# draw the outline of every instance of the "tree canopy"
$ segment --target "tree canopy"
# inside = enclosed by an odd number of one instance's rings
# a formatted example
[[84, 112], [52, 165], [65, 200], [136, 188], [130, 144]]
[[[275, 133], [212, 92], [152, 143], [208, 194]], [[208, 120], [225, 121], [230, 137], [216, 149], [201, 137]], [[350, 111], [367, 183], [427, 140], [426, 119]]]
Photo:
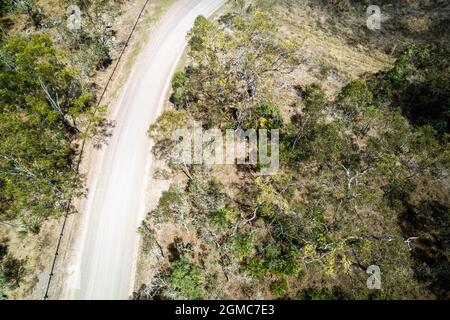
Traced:
[[67, 208], [69, 199], [80, 192], [81, 180], [72, 164], [74, 154], [72, 142], [84, 130], [83, 123], [86, 119], [86, 114], [90, 112], [93, 102], [91, 94], [87, 93], [78, 79], [75, 70], [66, 65], [63, 51], [56, 49], [48, 36], [44, 34], [25, 37], [11, 37], [0, 48], [2, 59], [0, 63], [0, 157], [1, 219], [18, 221], [30, 230], [37, 230], [45, 218], [61, 215]]

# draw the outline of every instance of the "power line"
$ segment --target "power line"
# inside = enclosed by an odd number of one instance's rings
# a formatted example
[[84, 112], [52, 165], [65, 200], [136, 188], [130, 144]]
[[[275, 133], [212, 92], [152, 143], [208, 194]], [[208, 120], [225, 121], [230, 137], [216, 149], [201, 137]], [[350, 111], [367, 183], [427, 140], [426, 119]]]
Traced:
[[[146, 1], [141, 9], [124, 45], [118, 59], [110, 76], [103, 90], [101, 95], [98, 100], [94, 113], [98, 110], [103, 99], [115, 73], [128, 45], [135, 30], [144, 11], [150, 0], [146, 0]], [[66, 208], [61, 230], [53, 259], [51, 270], [49, 276], [45, 294], [44, 296], [44, 300], [49, 299], [48, 295], [54, 273], [55, 266], [66, 225], [67, 219], [69, 214], [73, 199], [71, 198], [68, 203]], [[76, 167], [76, 171], [78, 174], [87, 138], [86, 136], [82, 141], [82, 145]], [[88, 129], [90, 125], [89, 123]]]

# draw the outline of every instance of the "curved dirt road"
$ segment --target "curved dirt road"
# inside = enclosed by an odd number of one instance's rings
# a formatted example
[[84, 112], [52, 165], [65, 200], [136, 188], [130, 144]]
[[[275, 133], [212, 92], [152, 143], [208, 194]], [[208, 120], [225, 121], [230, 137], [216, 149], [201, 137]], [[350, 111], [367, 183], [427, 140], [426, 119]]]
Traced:
[[149, 45], [143, 50], [120, 99], [116, 111], [112, 116], [116, 123], [113, 135], [108, 144], [95, 160], [92, 177], [88, 181], [89, 192], [81, 224], [81, 232], [76, 241], [77, 257], [71, 266], [74, 273], [65, 285], [66, 299], [128, 299], [131, 290], [138, 236], [137, 228], [144, 215], [144, 193], [150, 159], [150, 142], [146, 133], [149, 126], [161, 112], [173, 72], [186, 45], [186, 35], [192, 26], [197, 15], [210, 15], [223, 4], [224, 0], [179, 0], [168, 11], [153, 31]]

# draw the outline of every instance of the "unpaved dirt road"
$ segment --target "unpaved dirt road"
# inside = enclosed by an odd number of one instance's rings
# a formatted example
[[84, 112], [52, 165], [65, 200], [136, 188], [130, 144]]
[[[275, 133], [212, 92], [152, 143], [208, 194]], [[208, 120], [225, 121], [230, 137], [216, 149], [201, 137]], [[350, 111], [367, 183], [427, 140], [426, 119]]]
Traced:
[[89, 193], [83, 214], [79, 233], [75, 242], [76, 257], [70, 266], [72, 273], [64, 282], [64, 299], [127, 299], [131, 292], [138, 238], [137, 228], [144, 215], [144, 193], [150, 159], [150, 141], [146, 134], [149, 126], [161, 112], [173, 72], [186, 45], [186, 36], [198, 15], [209, 16], [224, 3], [224, 0], [178, 0], [167, 12], [152, 32], [151, 40], [140, 56], [112, 116], [116, 124], [113, 135], [108, 144], [96, 157], [93, 166], [94, 172], [88, 182]]

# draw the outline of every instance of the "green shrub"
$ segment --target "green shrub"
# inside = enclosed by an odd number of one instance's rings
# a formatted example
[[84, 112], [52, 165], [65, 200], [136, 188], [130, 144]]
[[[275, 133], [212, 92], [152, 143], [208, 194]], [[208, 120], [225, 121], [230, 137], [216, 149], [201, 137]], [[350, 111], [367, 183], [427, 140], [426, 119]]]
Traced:
[[168, 217], [174, 213], [178, 213], [183, 211], [185, 203], [185, 200], [182, 191], [175, 185], [171, 185], [169, 190], [163, 192], [156, 210], [160, 215]]
[[298, 295], [298, 299], [301, 300], [334, 300], [336, 299], [332, 289], [324, 289], [319, 291], [311, 290], [307, 290], [303, 291]]
[[302, 148], [303, 156], [314, 160], [321, 164], [333, 163], [334, 164], [345, 159], [346, 160], [352, 158], [354, 154], [358, 151], [357, 147], [346, 134], [342, 123], [336, 122], [330, 122], [332, 123], [317, 124], [300, 146]]
[[188, 86], [189, 80], [185, 71], [184, 70], [176, 71], [172, 79], [172, 87], [173, 93], [171, 97], [171, 100], [174, 104], [176, 108], [187, 107], [188, 104], [190, 91]]
[[304, 100], [305, 107], [303, 111], [306, 113], [316, 113], [322, 110], [326, 102], [326, 96], [324, 91], [318, 83], [313, 83], [313, 84], [306, 86], [302, 94], [303, 102]]
[[278, 296], [283, 296], [286, 292], [288, 288], [287, 282], [286, 279], [282, 279], [272, 283], [270, 288], [272, 292], [273, 293]]
[[211, 218], [214, 224], [215, 224], [220, 227], [226, 227], [236, 223], [237, 215], [237, 213], [231, 208], [227, 207], [223, 207], [216, 210], [211, 213]]
[[172, 290], [177, 293], [177, 299], [182, 299], [195, 300], [202, 299], [203, 295], [203, 291], [201, 288], [201, 273], [200, 268], [189, 262], [185, 256], [181, 256], [179, 259], [172, 263], [171, 269], [170, 280], [170, 285]]
[[434, 127], [440, 135], [450, 132], [449, 124], [450, 120], [450, 64], [449, 60], [450, 54], [449, 50], [436, 45], [420, 46], [412, 45], [404, 51], [396, 61], [394, 67], [388, 72], [381, 75], [377, 81], [373, 81], [372, 85], [378, 92], [377, 98], [382, 102], [387, 102], [394, 108], [400, 107], [403, 113], [409, 120], [413, 124], [417, 126], [430, 125]]
[[112, 59], [110, 53], [110, 49], [105, 43], [98, 39], [94, 39], [91, 45], [91, 48], [93, 56], [95, 68], [98, 70], [103, 70], [107, 68], [112, 62]]
[[17, 288], [20, 284], [24, 277], [26, 273], [25, 264], [26, 260], [14, 258], [13, 256], [7, 255], [4, 259], [1, 265], [1, 273], [4, 280], [5, 285], [13, 289]]
[[2, 0], [0, 3], [0, 16], [2, 16], [8, 13], [14, 9], [15, 7], [15, 2], [11, 0]]
[[246, 269], [253, 277], [261, 277], [268, 273], [280, 276], [293, 276], [299, 273], [301, 269], [297, 261], [297, 251], [294, 249], [283, 249], [277, 245], [273, 244], [269, 244], [264, 249], [261, 257], [252, 258], [247, 262]]
[[251, 253], [253, 248], [254, 238], [254, 234], [252, 233], [249, 233], [245, 234], [239, 234], [231, 239], [231, 249], [233, 254], [236, 258], [240, 260], [244, 258], [249, 256]]
[[278, 106], [270, 102], [265, 102], [258, 104], [255, 108], [253, 115], [248, 118], [246, 125], [245, 124], [246, 129], [265, 129], [269, 130], [274, 129], [280, 129], [283, 125], [283, 121], [282, 117], [281, 112]]
[[344, 118], [349, 119], [354, 119], [361, 111], [361, 109], [371, 104], [373, 100], [373, 94], [369, 89], [365, 81], [360, 79], [353, 81], [343, 88], [339, 95], [337, 99], [337, 103], [338, 109], [343, 112]]

